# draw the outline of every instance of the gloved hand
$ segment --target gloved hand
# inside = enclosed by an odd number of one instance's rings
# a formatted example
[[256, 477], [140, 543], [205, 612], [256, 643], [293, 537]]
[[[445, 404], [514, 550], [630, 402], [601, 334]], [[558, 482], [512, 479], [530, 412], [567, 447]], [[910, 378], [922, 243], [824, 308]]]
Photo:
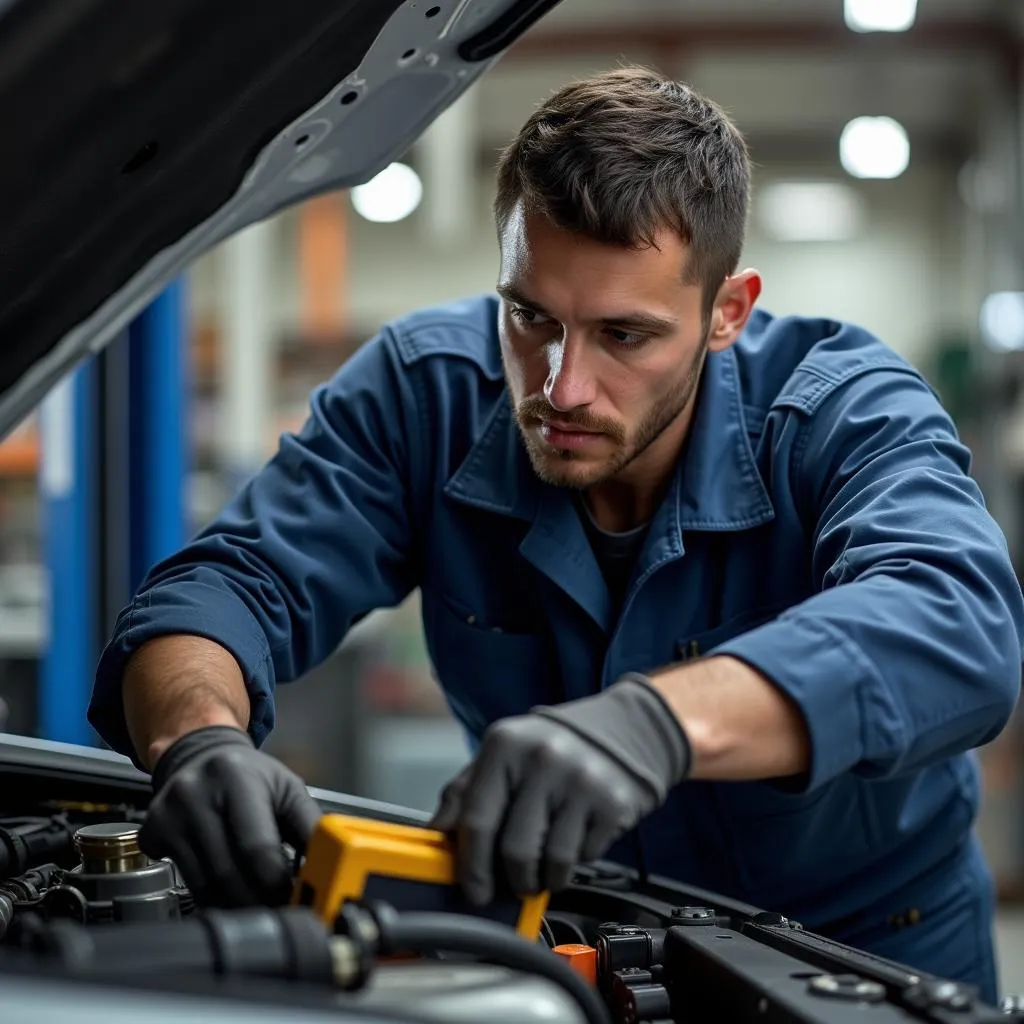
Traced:
[[154, 795], [139, 835], [139, 847], [151, 858], [171, 857], [199, 903], [206, 906], [284, 905], [291, 895], [292, 871], [281, 840], [302, 852], [322, 812], [297, 775], [274, 758], [257, 750], [247, 734], [232, 727], [210, 726], [185, 734], [169, 747], [157, 761], [152, 776]]
[[495, 862], [502, 866], [512, 890], [521, 895], [565, 887], [576, 864], [600, 857], [609, 845], [662, 803], [672, 787], [688, 775], [691, 758], [690, 743], [667, 703], [642, 675], [630, 673], [600, 694], [550, 707], [533, 708], [530, 713], [494, 723], [485, 733], [480, 751], [472, 763], [445, 788], [431, 827], [456, 835], [459, 881], [469, 901], [481, 906], [495, 895]]

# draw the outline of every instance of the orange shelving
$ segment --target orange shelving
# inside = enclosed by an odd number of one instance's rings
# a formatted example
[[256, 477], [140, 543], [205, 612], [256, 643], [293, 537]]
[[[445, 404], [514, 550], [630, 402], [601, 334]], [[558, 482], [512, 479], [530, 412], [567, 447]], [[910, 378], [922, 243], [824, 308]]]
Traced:
[[18, 476], [33, 475], [38, 471], [40, 459], [40, 445], [38, 436], [35, 430], [22, 429], [17, 431], [0, 441], [0, 476]]

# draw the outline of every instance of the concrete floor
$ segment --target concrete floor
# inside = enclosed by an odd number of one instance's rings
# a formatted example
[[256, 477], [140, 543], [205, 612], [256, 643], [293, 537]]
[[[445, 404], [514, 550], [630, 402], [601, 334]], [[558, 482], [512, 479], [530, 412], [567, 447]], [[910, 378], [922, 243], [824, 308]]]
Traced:
[[997, 915], [996, 936], [1000, 975], [1000, 986], [1003, 994], [1024, 994], [1024, 908], [1001, 908]]

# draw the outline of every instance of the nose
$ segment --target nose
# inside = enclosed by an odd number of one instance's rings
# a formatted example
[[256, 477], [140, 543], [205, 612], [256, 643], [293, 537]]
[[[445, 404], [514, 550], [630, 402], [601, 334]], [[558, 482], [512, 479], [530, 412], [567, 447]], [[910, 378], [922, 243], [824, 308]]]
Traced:
[[594, 378], [587, 365], [587, 354], [584, 338], [570, 336], [566, 331], [561, 338], [550, 342], [547, 347], [549, 370], [543, 391], [550, 405], [559, 412], [567, 412], [592, 404], [596, 395], [596, 386]]

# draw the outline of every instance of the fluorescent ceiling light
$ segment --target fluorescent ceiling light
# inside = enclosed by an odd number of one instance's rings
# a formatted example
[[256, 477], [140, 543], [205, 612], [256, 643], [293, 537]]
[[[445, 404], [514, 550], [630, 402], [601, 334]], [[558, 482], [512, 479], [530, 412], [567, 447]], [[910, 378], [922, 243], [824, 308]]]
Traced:
[[989, 295], [982, 304], [979, 321], [983, 340], [991, 349], [1001, 352], [1010, 352], [1024, 349], [1024, 292], [997, 292]]
[[844, 0], [844, 16], [847, 27], [853, 31], [862, 32], [900, 32], [909, 30], [915, 23], [917, 0]]
[[392, 163], [368, 182], [351, 190], [351, 201], [357, 212], [367, 220], [380, 223], [390, 223], [402, 220], [412, 214], [422, 200], [423, 188], [419, 175], [410, 167], [401, 163]]
[[858, 117], [849, 122], [843, 129], [840, 139], [840, 159], [843, 167], [850, 175], [858, 178], [891, 179], [899, 176], [908, 168], [910, 156], [910, 144], [906, 131], [900, 123], [889, 117]]
[[779, 182], [766, 185], [760, 190], [755, 203], [761, 225], [768, 235], [779, 241], [797, 242], [846, 241], [857, 235], [863, 223], [865, 211], [863, 201], [849, 186], [839, 182], [809, 182]]

